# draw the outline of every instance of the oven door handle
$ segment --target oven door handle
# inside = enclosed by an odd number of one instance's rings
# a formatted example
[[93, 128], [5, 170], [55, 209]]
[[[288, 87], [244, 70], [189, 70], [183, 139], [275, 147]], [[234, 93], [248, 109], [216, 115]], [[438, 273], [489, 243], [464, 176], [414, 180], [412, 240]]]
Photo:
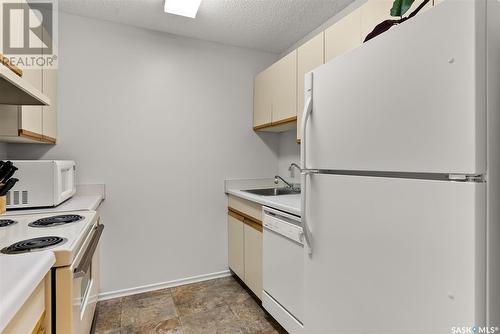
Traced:
[[92, 262], [92, 259], [99, 242], [102, 233], [105, 225], [100, 224], [95, 228], [95, 232], [90, 243], [81, 260], [77, 266], [74, 270], [74, 277], [76, 278], [84, 276]]

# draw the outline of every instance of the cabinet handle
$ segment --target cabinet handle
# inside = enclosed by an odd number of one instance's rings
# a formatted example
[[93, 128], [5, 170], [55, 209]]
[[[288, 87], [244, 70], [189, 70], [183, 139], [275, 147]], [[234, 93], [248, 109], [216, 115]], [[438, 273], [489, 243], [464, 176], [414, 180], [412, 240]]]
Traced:
[[242, 222], [244, 222], [244, 217], [232, 211], [228, 211], [228, 215]]
[[249, 226], [253, 228], [258, 231], [262, 232], [263, 230], [263, 226], [249, 219], [245, 218], [244, 219], [244, 223]]

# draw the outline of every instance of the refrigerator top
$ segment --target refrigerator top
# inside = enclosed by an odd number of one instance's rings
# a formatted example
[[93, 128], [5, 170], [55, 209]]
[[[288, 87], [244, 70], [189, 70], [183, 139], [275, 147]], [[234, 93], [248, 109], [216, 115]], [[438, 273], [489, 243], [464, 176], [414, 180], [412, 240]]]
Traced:
[[308, 122], [304, 148], [307, 152], [305, 167], [311, 169], [357, 171], [367, 172], [372, 171], [405, 173], [481, 175], [486, 173], [486, 70], [485, 63], [486, 53], [484, 20], [477, 19], [485, 16], [483, 2], [471, 1], [448, 1], [427, 12], [394, 28], [354, 50], [329, 62], [313, 71], [312, 112]]

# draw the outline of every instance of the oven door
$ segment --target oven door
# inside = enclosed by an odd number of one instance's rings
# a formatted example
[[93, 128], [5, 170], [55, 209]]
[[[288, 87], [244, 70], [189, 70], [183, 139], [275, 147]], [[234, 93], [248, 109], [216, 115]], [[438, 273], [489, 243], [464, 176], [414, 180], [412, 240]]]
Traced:
[[100, 237], [105, 225], [96, 224], [89, 235], [75, 259], [74, 263], [70, 266], [56, 269], [56, 279], [55, 283], [56, 299], [55, 307], [56, 325], [56, 333], [81, 334], [88, 334], [91, 328], [98, 297], [99, 287], [99, 243]]

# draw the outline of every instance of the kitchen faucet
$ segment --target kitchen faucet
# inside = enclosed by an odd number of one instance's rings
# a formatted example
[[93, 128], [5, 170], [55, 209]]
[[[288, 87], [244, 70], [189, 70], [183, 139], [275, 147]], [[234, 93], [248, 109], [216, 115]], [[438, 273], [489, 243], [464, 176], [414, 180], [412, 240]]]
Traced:
[[291, 163], [288, 169], [289, 173], [290, 171], [290, 176], [293, 177], [295, 176], [293, 169], [294, 167], [300, 171], [301, 173], [302, 171], [302, 169], [295, 163]]
[[276, 175], [274, 179], [274, 183], [277, 185], [279, 183], [279, 179], [280, 180], [286, 184], [290, 189], [294, 189], [294, 186], [282, 178], [281, 176], [277, 175]]

